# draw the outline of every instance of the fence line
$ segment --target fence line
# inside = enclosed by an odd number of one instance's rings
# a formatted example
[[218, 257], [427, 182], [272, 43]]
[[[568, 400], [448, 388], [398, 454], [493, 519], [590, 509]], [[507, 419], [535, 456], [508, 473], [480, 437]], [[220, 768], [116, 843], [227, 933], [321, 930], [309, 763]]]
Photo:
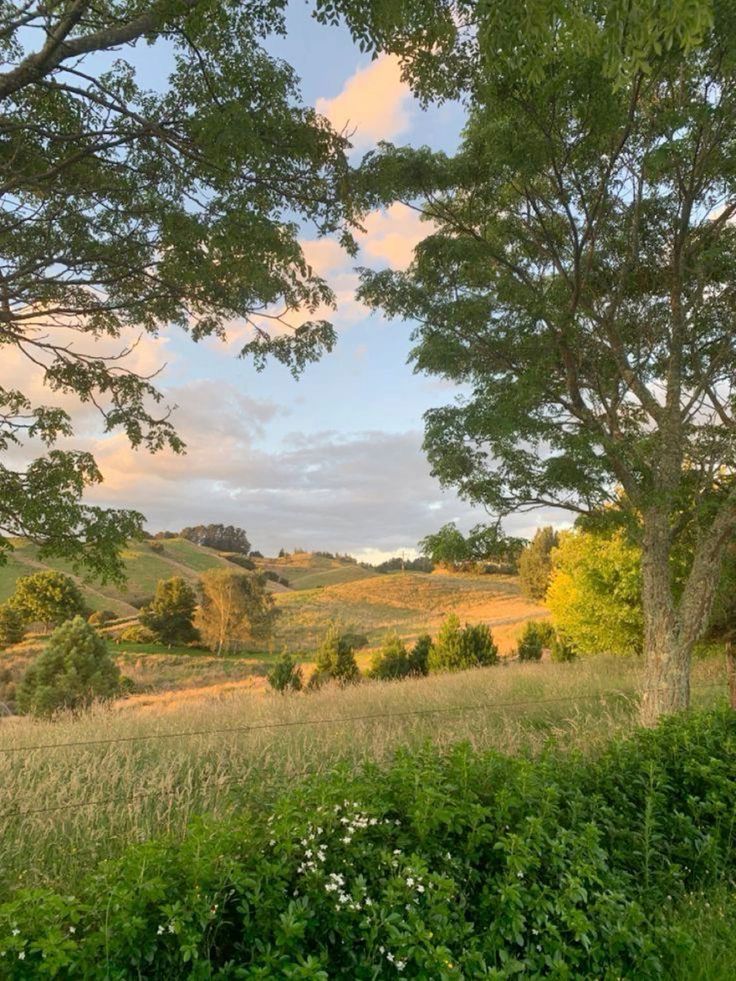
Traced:
[[[451, 713], [461, 714], [480, 710], [525, 707], [556, 703], [602, 700], [609, 696], [633, 699], [644, 693], [669, 690], [664, 688], [648, 688], [635, 691], [616, 689], [588, 695], [568, 696], [540, 699], [482, 703], [387, 713], [319, 719], [292, 720], [287, 722], [267, 723], [248, 726], [201, 730], [193, 730], [125, 737], [112, 737], [108, 739], [44, 744], [22, 747], [11, 747], [0, 750], [5, 753], [34, 752], [39, 750], [92, 745], [106, 745], [151, 739], [250, 732], [304, 725], [336, 724]], [[177, 788], [166, 791], [159, 788], [151, 791], [118, 797], [92, 799], [37, 808], [9, 810], [0, 813], [0, 819], [78, 809], [91, 806], [106, 806], [112, 804], [122, 804], [152, 797], [174, 797], [182, 788]], [[723, 688], [723, 683], [712, 683], [691, 688], [692, 692]], [[218, 787], [228, 786], [241, 781], [242, 777], [238, 776], [219, 782]], [[316, 771], [312, 768], [298, 773], [296, 777], [307, 776]]]
[[[670, 690], [666, 688], [647, 688], [632, 690], [613, 689], [587, 695], [565, 696], [504, 702], [487, 702], [385, 713], [377, 713], [354, 716], [341, 716], [313, 719], [303, 719], [221, 728], [184, 730], [86, 740], [70, 741], [59, 743], [43, 743], [14, 747], [0, 747], [0, 754], [30, 753], [42, 750], [127, 743], [151, 740], [237, 733], [312, 725], [324, 725], [407, 717], [493, 709], [524, 707], [543, 704], [601, 699], [610, 696], [637, 697], [641, 694]], [[723, 688], [723, 682], [693, 687], [690, 692], [714, 688]]]

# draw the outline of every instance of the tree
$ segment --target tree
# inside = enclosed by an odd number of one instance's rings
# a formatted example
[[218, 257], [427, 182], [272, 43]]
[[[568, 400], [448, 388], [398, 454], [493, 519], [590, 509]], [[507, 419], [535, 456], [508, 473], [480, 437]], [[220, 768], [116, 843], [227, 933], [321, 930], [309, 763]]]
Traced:
[[330, 623], [324, 639], [317, 653], [316, 662], [316, 675], [319, 680], [334, 679], [343, 685], [354, 683], [359, 680], [360, 674], [355, 658], [353, 648], [336, 623]]
[[410, 674], [417, 676], [426, 676], [429, 672], [429, 655], [432, 645], [432, 640], [430, 634], [422, 634], [417, 639], [409, 655], [410, 665]]
[[437, 533], [428, 535], [417, 544], [422, 555], [431, 560], [433, 564], [453, 568], [468, 560], [470, 554], [466, 539], [453, 522], [444, 525]]
[[[48, 388], [99, 409], [105, 430], [121, 429], [135, 447], [182, 449], [152, 374], [137, 371], [130, 357], [140, 333], [155, 336], [163, 326], [178, 325], [196, 339], [224, 335], [226, 324], [240, 317], [253, 334], [241, 353], [254, 357], [259, 368], [269, 353], [296, 372], [334, 345], [334, 328], [317, 311], [333, 303], [333, 293], [307, 262], [298, 241], [300, 220], [318, 233], [336, 232], [351, 251], [347, 141], [313, 110], [301, 104], [294, 70], [266, 51], [272, 36], [283, 34], [286, 0], [151, 0], [147, 3], [46, 3], [18, 0], [2, 5], [0, 95], [3, 129], [0, 224], [3, 247], [0, 299], [0, 346], [34, 368]], [[50, 450], [25, 468], [0, 465], [0, 535], [23, 535], [41, 544], [46, 554], [70, 557], [104, 576], [123, 574], [118, 551], [141, 527], [142, 515], [93, 507], [83, 502], [84, 489], [103, 478], [91, 455], [57, 446], [73, 432], [67, 410], [34, 402], [27, 392], [0, 388], [0, 453], [35, 437]], [[146, 89], [131, 54], [144, 43], [169, 76], [157, 90]]]
[[302, 668], [295, 661], [292, 655], [283, 650], [273, 668], [266, 678], [272, 688], [282, 694], [288, 691], [300, 691], [303, 686]]
[[189, 583], [179, 576], [168, 580], [159, 580], [152, 603], [141, 611], [140, 622], [154, 632], [164, 644], [186, 643], [196, 639], [198, 635], [193, 623], [197, 602], [196, 593]]
[[43, 623], [47, 630], [77, 616], [84, 616], [86, 612], [86, 604], [81, 590], [72, 578], [58, 571], [47, 570], [20, 577], [16, 582], [15, 589], [10, 601], [26, 624], [35, 623]]
[[545, 633], [535, 621], [528, 621], [525, 626], [518, 643], [517, 650], [518, 659], [525, 662], [530, 661], [537, 661], [541, 660], [546, 638]]
[[555, 628], [577, 653], [587, 655], [606, 653], [625, 655], [639, 655], [643, 652], [644, 632], [641, 598], [641, 550], [629, 541], [624, 531], [619, 530], [608, 536], [576, 530], [561, 533], [558, 546], [553, 553], [553, 565], [547, 601]]
[[519, 578], [522, 590], [525, 596], [537, 602], [543, 601], [547, 591], [552, 567], [551, 553], [558, 543], [558, 535], [551, 526], [537, 529], [533, 539], [522, 552], [519, 558]]
[[[366, 160], [361, 177], [371, 202], [402, 200], [417, 205], [436, 228], [418, 247], [407, 272], [365, 273], [361, 296], [371, 304], [418, 322], [414, 359], [417, 369], [463, 384], [470, 393], [464, 401], [428, 412], [425, 446], [435, 475], [496, 514], [550, 504], [578, 514], [596, 512], [617, 500], [623, 488], [641, 549], [645, 663], [643, 721], [688, 706], [691, 651], [706, 627], [726, 546], [736, 529], [736, 485], [733, 456], [736, 349], [733, 345], [736, 253], [736, 144], [730, 139], [736, 103], [736, 27], [729, 4], [679, 3], [666, 11], [654, 0], [637, 5], [637, 19], [622, 18], [623, 0], [572, 0], [545, 20], [538, 6], [535, 29], [522, 31], [529, 5], [505, 3], [463, 6], [471, 30], [458, 32], [455, 59], [444, 68], [407, 34], [402, 35], [408, 75], [426, 96], [465, 96], [471, 109], [458, 155], [386, 148]], [[673, 589], [672, 566], [683, 530], [680, 519], [684, 499], [696, 502], [692, 557], [681, 591]]]
[[8, 602], [0, 604], [0, 649], [19, 643], [23, 640], [26, 630], [26, 626], [23, 618], [16, 607]]
[[436, 639], [429, 652], [428, 661], [429, 670], [433, 672], [442, 671], [456, 671], [491, 665], [498, 661], [498, 651], [489, 628], [485, 624], [467, 625], [462, 629], [457, 615], [453, 613], [447, 616], [442, 625]]
[[231, 525], [227, 526], [220, 524], [210, 524], [184, 528], [181, 532], [181, 537], [200, 545], [221, 551], [241, 554], [247, 556], [250, 551], [250, 543], [245, 530]]
[[204, 641], [211, 650], [218, 654], [240, 650], [267, 642], [272, 630], [275, 614], [273, 599], [266, 589], [265, 579], [258, 575], [236, 572], [223, 568], [214, 568], [205, 572], [200, 579], [201, 600], [197, 616], [196, 624]]
[[40, 716], [50, 716], [62, 709], [78, 711], [89, 707], [93, 701], [110, 699], [120, 691], [120, 671], [110, 655], [104, 640], [93, 627], [78, 616], [59, 627], [53, 632], [44, 651], [29, 666], [18, 689], [17, 700], [20, 711]]

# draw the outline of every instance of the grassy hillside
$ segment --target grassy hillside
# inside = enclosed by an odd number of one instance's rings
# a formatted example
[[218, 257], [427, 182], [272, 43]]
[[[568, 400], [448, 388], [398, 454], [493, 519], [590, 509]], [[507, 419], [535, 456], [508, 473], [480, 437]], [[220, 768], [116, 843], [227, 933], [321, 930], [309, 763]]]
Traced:
[[507, 576], [454, 575], [437, 573], [398, 572], [382, 575], [365, 575], [358, 580], [314, 589], [301, 589], [278, 596], [275, 600], [282, 613], [277, 622], [275, 644], [297, 651], [310, 651], [318, 646], [328, 621], [333, 619], [355, 626], [366, 633], [371, 643], [379, 643], [387, 631], [395, 629], [408, 640], [426, 630], [434, 634], [447, 613], [454, 612], [464, 621], [490, 624], [503, 654], [511, 651], [523, 623], [529, 619], [546, 616], [546, 609], [521, 597], [517, 579]]
[[[28, 541], [15, 540], [14, 549], [7, 564], [0, 567], [0, 602], [12, 593], [16, 579], [40, 569], [55, 569], [73, 576], [80, 583], [90, 608], [95, 610], [107, 608], [124, 616], [136, 613], [134, 605], [153, 595], [159, 579], [181, 576], [191, 581], [196, 580], [202, 572], [210, 568], [221, 566], [238, 569], [215, 552], [183, 539], [171, 539], [160, 543], [144, 542], [131, 543], [123, 554], [127, 579], [125, 585], [103, 584], [87, 579], [75, 572], [66, 561], [51, 558], [39, 559], [38, 548]], [[160, 545], [164, 551], [153, 551]]]
[[286, 578], [293, 589], [307, 590], [373, 578], [374, 573], [352, 562], [314, 553], [297, 551], [281, 558], [268, 558], [258, 561], [259, 567]]

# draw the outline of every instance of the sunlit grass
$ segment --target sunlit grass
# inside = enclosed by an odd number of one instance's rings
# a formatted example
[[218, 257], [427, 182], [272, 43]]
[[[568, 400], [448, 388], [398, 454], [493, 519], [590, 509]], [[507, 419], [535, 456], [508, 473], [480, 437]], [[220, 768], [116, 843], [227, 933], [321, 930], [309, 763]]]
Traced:
[[[387, 684], [365, 682], [351, 689], [330, 688], [310, 695], [265, 695], [223, 686], [119, 703], [111, 709], [99, 708], [76, 720], [69, 718], [50, 723], [15, 717], [0, 721], [0, 749], [123, 737], [131, 742], [0, 753], [1, 820], [0, 861], [5, 892], [23, 884], [53, 883], [69, 886], [99, 858], [117, 854], [129, 842], [162, 833], [182, 834], [193, 814], [223, 814], [247, 801], [268, 802], [278, 790], [312, 773], [329, 771], [340, 761], [356, 766], [367, 760], [386, 760], [400, 747], [431, 741], [441, 746], [464, 740], [479, 748], [494, 747], [509, 753], [536, 753], [550, 742], [591, 752], [635, 725], [639, 668], [634, 662], [601, 658], [574, 664], [513, 664], [459, 674]], [[724, 681], [720, 661], [699, 662], [695, 672], [695, 705], [714, 704], [726, 687], [699, 689]], [[55, 809], [90, 801], [90, 806]], [[247, 731], [247, 726], [275, 726]]]

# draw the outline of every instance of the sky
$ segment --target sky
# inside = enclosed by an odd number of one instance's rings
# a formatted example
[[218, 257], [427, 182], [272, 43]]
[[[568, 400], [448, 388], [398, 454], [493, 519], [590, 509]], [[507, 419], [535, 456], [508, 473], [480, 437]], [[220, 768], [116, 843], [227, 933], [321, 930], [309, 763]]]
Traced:
[[[91, 414], [75, 412], [78, 437], [93, 451], [106, 481], [89, 495], [95, 504], [136, 509], [146, 515], [148, 531], [177, 530], [186, 525], [219, 522], [245, 527], [254, 547], [267, 554], [299, 548], [347, 552], [370, 562], [403, 553], [413, 556], [419, 539], [452, 520], [464, 531], [489, 517], [482, 509], [471, 507], [433, 478], [421, 448], [424, 411], [450, 401], [458, 394], [446, 382], [415, 374], [408, 361], [412, 324], [372, 314], [355, 299], [356, 265], [401, 268], [409, 263], [413, 247], [427, 232], [415, 213], [400, 204], [368, 216], [358, 259], [350, 259], [334, 241], [302, 240], [308, 258], [333, 287], [339, 304], [330, 317], [338, 332], [337, 348], [295, 380], [284, 367], [271, 362], [262, 373], [236, 355], [245, 338], [237, 332], [229, 344], [210, 340], [194, 345], [182, 331], [164, 331], [160, 338], [144, 342], [132, 355], [139, 370], [162, 369], [156, 383], [174, 409], [173, 421], [188, 450], [183, 458], [166, 451], [154, 455], [132, 450], [119, 432], [102, 437]], [[374, 61], [359, 52], [346, 30], [316, 25], [304, 4], [291, 6], [287, 38], [274, 40], [269, 49], [292, 64], [301, 78], [302, 97], [340, 129], [351, 131], [356, 161], [380, 139], [453, 151], [463, 124], [461, 107], [451, 104], [423, 111], [402, 82], [396, 60], [383, 56]], [[504, 525], [510, 533], [530, 536], [550, 515], [532, 513], [508, 518]], [[160, 62], [145, 48], [136, 60], [144, 82], [162, 85]]]

